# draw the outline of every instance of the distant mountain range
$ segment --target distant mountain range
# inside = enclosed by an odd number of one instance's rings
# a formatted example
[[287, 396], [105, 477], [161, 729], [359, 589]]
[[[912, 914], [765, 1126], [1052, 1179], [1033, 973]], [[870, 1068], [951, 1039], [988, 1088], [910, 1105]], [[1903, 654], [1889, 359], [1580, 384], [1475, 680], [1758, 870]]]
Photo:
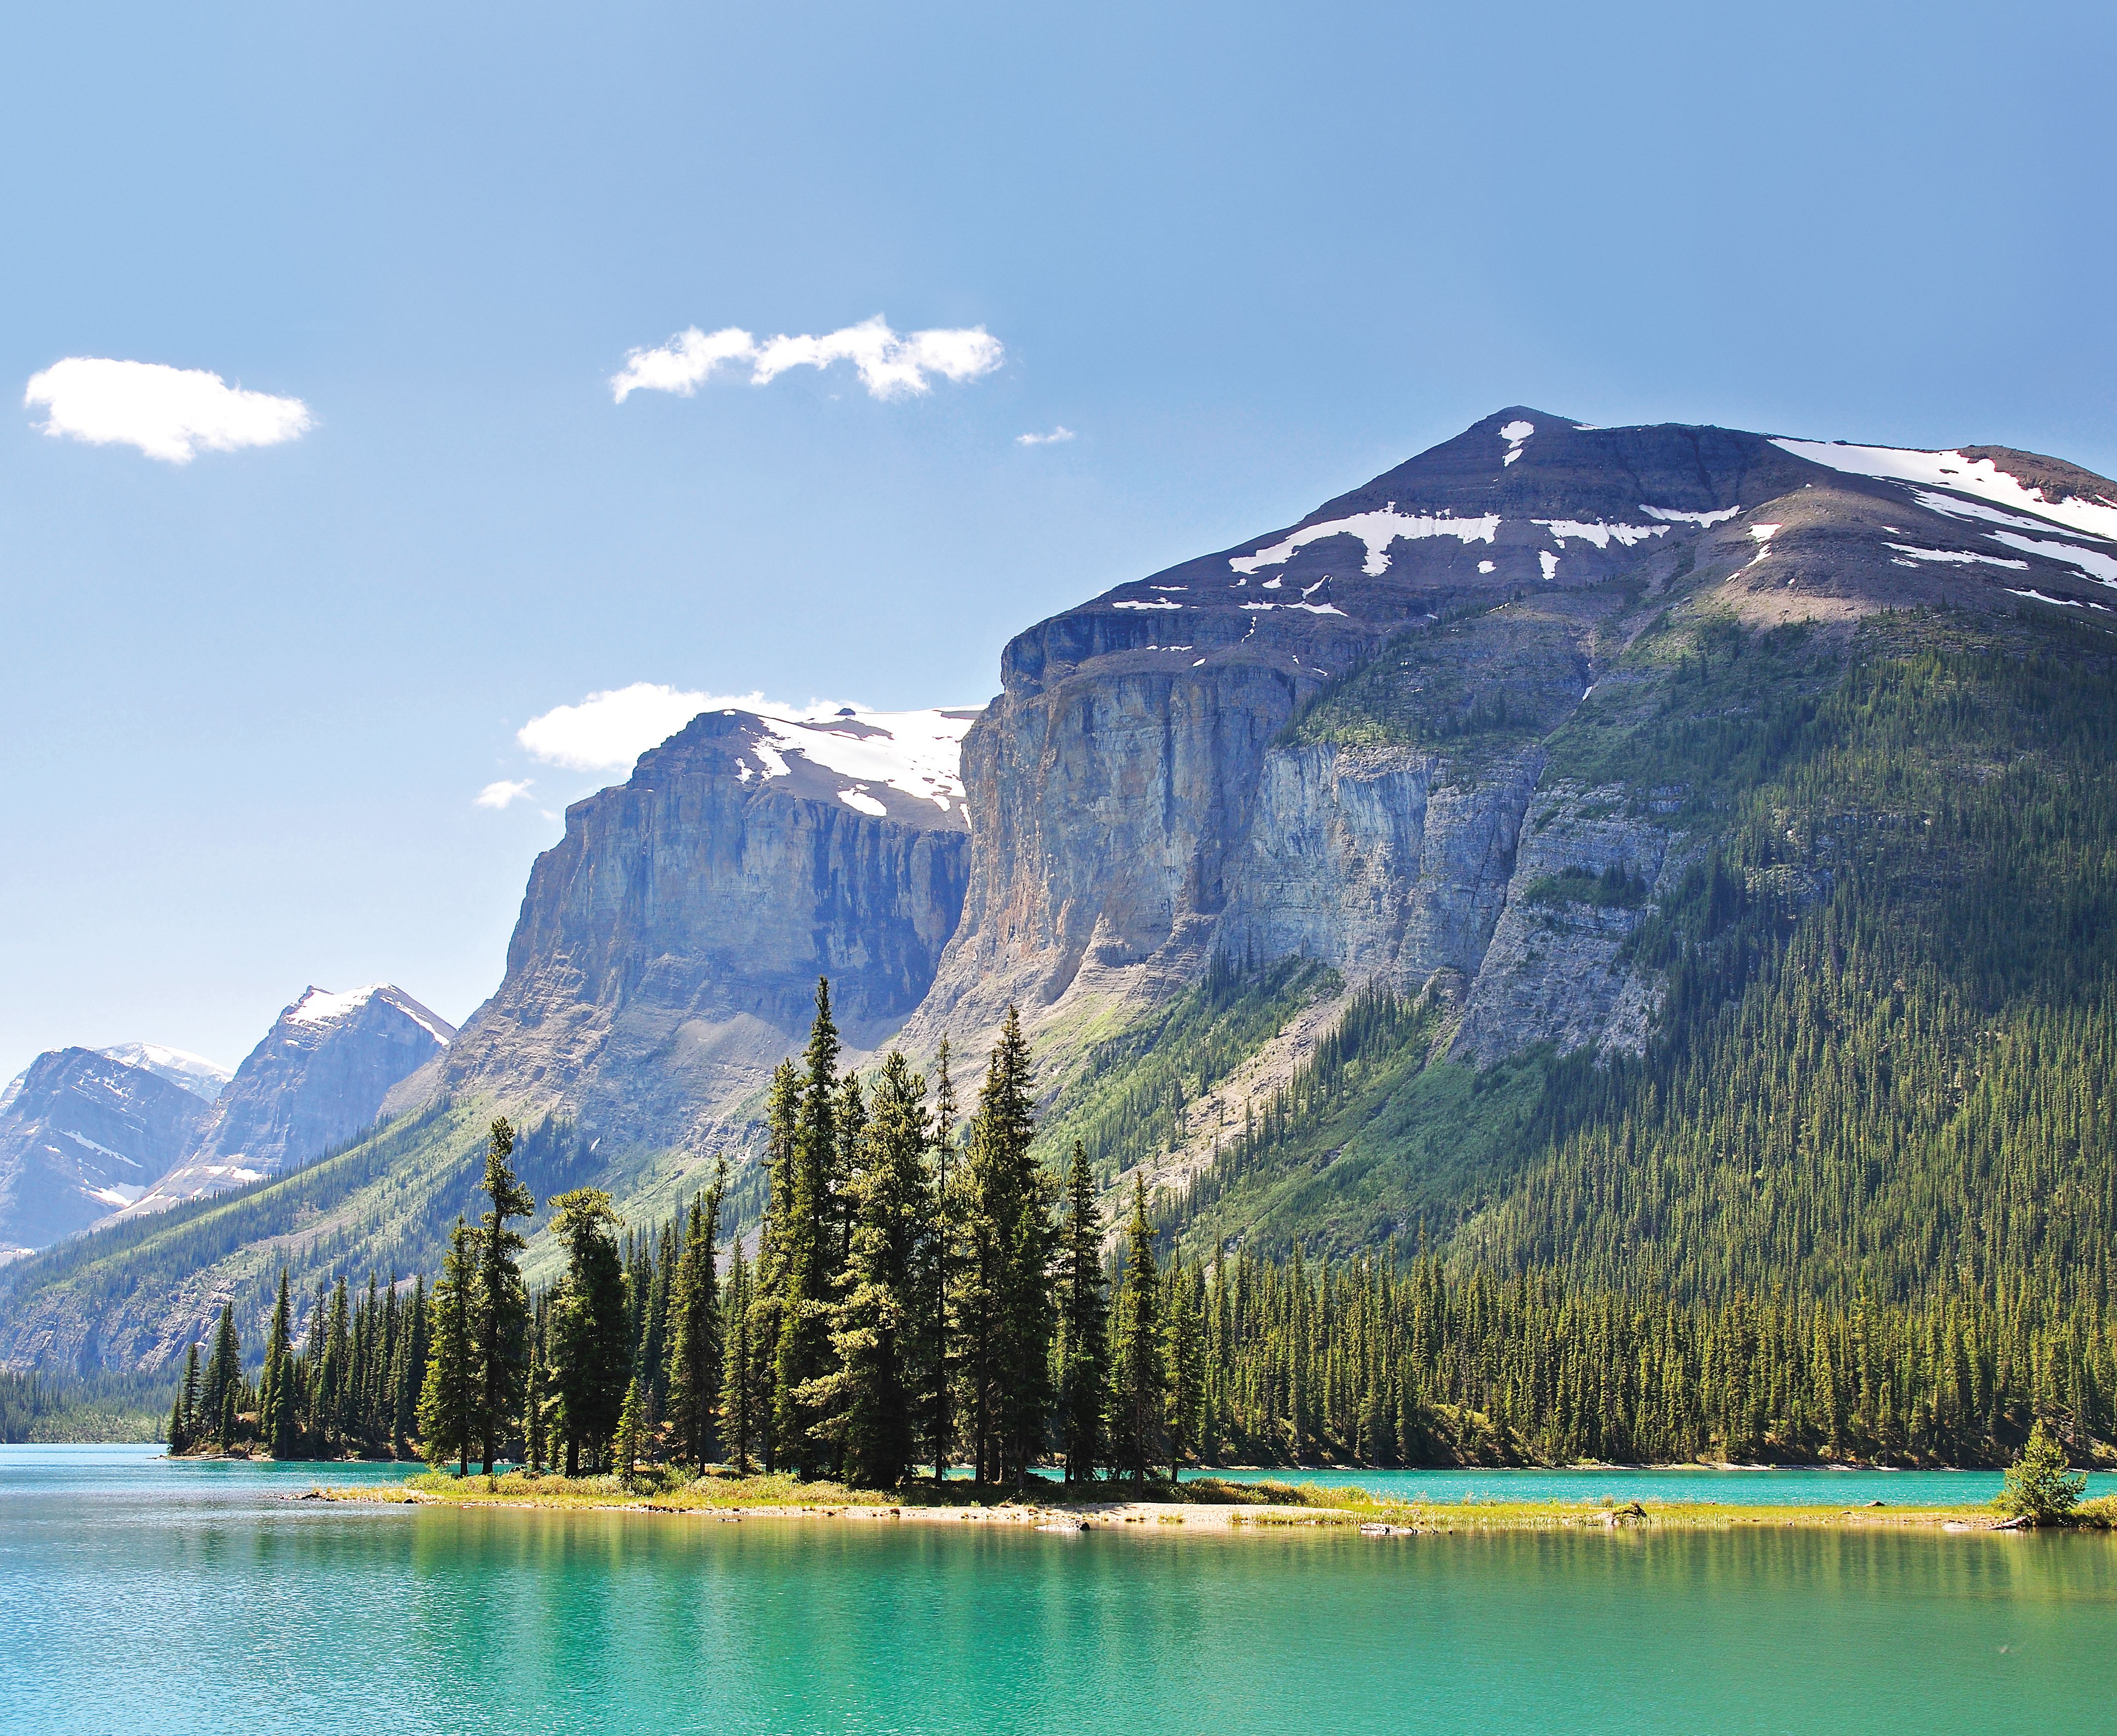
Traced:
[[[2110, 1013], [2117, 686], [2117, 484], [2058, 460], [1993, 446], [1915, 453], [1687, 426], [1603, 428], [1515, 406], [1286, 525], [1109, 591], [1016, 637], [987, 707], [789, 723], [731, 710], [705, 713], [566, 815], [565, 836], [533, 867], [500, 987], [458, 1034], [394, 1004], [376, 1135], [321, 1164], [142, 1221], [141, 1210], [320, 1149], [322, 1125], [272, 1109], [288, 1083], [252, 1055], [176, 1170], [99, 1236], [14, 1265], [0, 1279], [0, 1360], [139, 1364], [169, 1355], [225, 1296], [257, 1317], [283, 1258], [307, 1286], [334, 1272], [429, 1269], [470, 1178], [480, 1117], [501, 1109], [529, 1128], [532, 1186], [605, 1185], [634, 1221], [669, 1212], [722, 1151], [739, 1160], [737, 1202], [755, 1207], [754, 1124], [769, 1068], [801, 1042], [815, 977], [829, 975], [856, 1060], [899, 1042], [924, 1066], [948, 1037], [970, 1076], [1010, 1002], [1036, 1042], [1053, 1147], [1082, 1138], [1108, 1184], [1143, 1169], [1172, 1240], [1343, 1254], [1426, 1240], [1506, 1270], [1557, 1269], [1711, 1295], [1755, 1282], [1909, 1295], [1969, 1267], [2052, 1274], [2116, 1215], [2105, 1098], [2077, 1106], [2070, 1144], [2023, 1106], [2082, 1087]], [[1987, 1185], [1956, 1162], [1981, 1112], [2012, 1129]], [[2023, 1187], [2038, 1207], [1992, 1217], [1999, 1194]]]
[[104, 1222], [158, 1212], [183, 1201], [251, 1183], [314, 1158], [373, 1123], [390, 1089], [446, 1047], [454, 1029], [394, 986], [376, 985], [339, 995], [311, 987], [288, 1007], [234, 1074], [205, 1059], [156, 1044], [131, 1043], [99, 1051], [71, 1049], [46, 1052], [0, 1094], [0, 1246], [23, 1252]]

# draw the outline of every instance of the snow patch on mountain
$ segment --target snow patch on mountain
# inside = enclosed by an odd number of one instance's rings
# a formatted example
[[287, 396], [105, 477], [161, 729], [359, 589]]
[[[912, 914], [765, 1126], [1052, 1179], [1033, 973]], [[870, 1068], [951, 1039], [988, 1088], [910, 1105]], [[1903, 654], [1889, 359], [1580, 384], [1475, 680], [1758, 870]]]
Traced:
[[1666, 524], [1646, 526], [1560, 519], [1534, 519], [1534, 523], [1545, 529], [1561, 547], [1570, 538], [1591, 542], [1598, 549], [1606, 550], [1613, 540], [1627, 548], [1651, 538], [1666, 536], [1670, 527]]
[[1385, 509], [1308, 525], [1250, 555], [1229, 557], [1229, 566], [1236, 573], [1248, 575], [1264, 567], [1284, 564], [1302, 546], [1341, 534], [1357, 538], [1367, 547], [1363, 570], [1369, 576], [1378, 576], [1386, 571], [1391, 560], [1387, 552], [1393, 542], [1454, 535], [1466, 544], [1474, 542], [1492, 542], [1501, 520], [1497, 514], [1460, 519], [1448, 515], [1400, 515], [1392, 504]]
[[2117, 539], [2117, 505], [2070, 496], [2058, 502], [2046, 501], [2041, 488], [2029, 488], [1989, 459], [1969, 459], [1958, 451], [1922, 451], [1777, 437], [1772, 443], [1792, 455], [1845, 473], [1925, 486], [1972, 496], [2104, 540]]
[[1735, 516], [1742, 510], [1738, 506], [1706, 511], [1669, 509], [1643, 504], [1640, 510], [1649, 516], [1671, 523], [1686, 523], [1707, 528]]
[[97, 1052], [127, 1065], [141, 1068], [170, 1081], [206, 1101], [214, 1101], [233, 1078], [233, 1069], [194, 1054], [159, 1044], [131, 1042], [104, 1048]]
[[298, 1025], [319, 1026], [337, 1023], [358, 1012], [378, 995], [427, 1031], [444, 1047], [450, 1041], [454, 1031], [408, 996], [386, 983], [375, 983], [349, 991], [334, 993], [311, 986], [282, 1015], [288, 1023]]
[[2117, 589], [2117, 557], [2050, 540], [2028, 538], [2010, 532], [2003, 531], [1989, 533], [1993, 540], [2019, 551], [2072, 566], [2095, 581]]
[[1534, 432], [1534, 424], [1525, 420], [1515, 420], [1503, 425], [1498, 432], [1501, 438], [1507, 442], [1507, 449], [1502, 459], [1502, 468], [1511, 465], [1521, 455], [1523, 445]]
[[1970, 551], [1941, 550], [1892, 542], [1886, 545], [1899, 555], [1913, 560], [1947, 564], [1984, 564], [2017, 570], [2027, 570], [2028, 562]]
[[[750, 746], [766, 780], [791, 775], [784, 755], [794, 753], [856, 785], [880, 784], [948, 811], [964, 796], [961, 766], [962, 740], [979, 713], [971, 709], [939, 709], [892, 713], [859, 711], [850, 708], [831, 718], [818, 719], [760, 717], [764, 732]], [[856, 810], [880, 817], [888, 809], [873, 796], [840, 791], [837, 798]]]

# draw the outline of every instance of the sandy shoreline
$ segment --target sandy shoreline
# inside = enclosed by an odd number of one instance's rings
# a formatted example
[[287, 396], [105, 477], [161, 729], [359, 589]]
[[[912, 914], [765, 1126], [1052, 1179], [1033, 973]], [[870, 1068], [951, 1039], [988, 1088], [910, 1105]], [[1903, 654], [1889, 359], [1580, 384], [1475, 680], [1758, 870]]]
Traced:
[[1616, 1531], [1759, 1529], [1913, 1530], [1962, 1535], [2023, 1530], [1987, 1507], [1761, 1506], [1709, 1503], [1599, 1504], [1547, 1503], [1450, 1504], [1373, 1503], [1335, 1507], [1265, 1503], [1109, 1499], [949, 1505], [860, 1501], [782, 1502], [717, 1504], [649, 1495], [568, 1490], [541, 1500], [519, 1489], [487, 1490], [474, 1478], [461, 1492], [400, 1486], [321, 1488], [284, 1498], [362, 1504], [558, 1512], [620, 1512], [726, 1522], [784, 1521], [971, 1525], [1075, 1533], [1093, 1531], [1261, 1535], [1296, 1531], [1327, 1531], [1386, 1537], [1533, 1530]]

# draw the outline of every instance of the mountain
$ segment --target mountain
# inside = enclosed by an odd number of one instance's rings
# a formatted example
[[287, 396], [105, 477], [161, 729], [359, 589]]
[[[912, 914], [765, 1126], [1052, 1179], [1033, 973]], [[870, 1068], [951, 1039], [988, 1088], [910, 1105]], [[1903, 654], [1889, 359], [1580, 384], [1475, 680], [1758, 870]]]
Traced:
[[74, 1233], [137, 1198], [182, 1157], [212, 1113], [208, 1101], [196, 1092], [154, 1071], [97, 1051], [71, 1047], [43, 1054], [0, 1096], [0, 1248], [35, 1248]]
[[[668, 1212], [718, 1148], [745, 1159], [768, 1068], [801, 1041], [814, 976], [828, 974], [857, 1054], [897, 1041], [923, 1065], [948, 1036], [969, 1076], [1010, 1001], [1036, 1043], [1050, 1151], [1086, 1144], [1107, 1186], [1147, 1175], [1165, 1236], [1187, 1246], [1338, 1254], [1423, 1241], [1457, 1261], [1720, 1299], [1771, 1286], [1898, 1300], [1969, 1282], [2021, 1296], [2101, 1295], [2117, 1214], [2109, 1064], [2117, 1060], [2117, 486], [2060, 461], [1989, 446], [1921, 454], [1686, 426], [1602, 429], [1516, 406], [1288, 524], [1114, 589], [1024, 630], [1004, 650], [1000, 695], [980, 712], [799, 721], [712, 713], [643, 758], [629, 783], [580, 802], [532, 875], [502, 986], [452, 1046], [391, 1096], [388, 1128], [320, 1165], [15, 1267], [0, 1277], [0, 1360], [153, 1360], [228, 1296], [257, 1318], [283, 1258], [306, 1286], [330, 1272], [428, 1269], [474, 1175], [481, 1118], [502, 1108], [529, 1126], [533, 1187], [607, 1185], [635, 1222]], [[754, 1212], [758, 1169], [741, 1161], [736, 1199]]]
[[182, 1087], [209, 1103], [215, 1101], [233, 1076], [230, 1070], [220, 1064], [188, 1052], [152, 1043], [132, 1042], [104, 1049], [99, 1053], [131, 1066], [141, 1068]]
[[500, 988], [440, 1058], [392, 1094], [392, 1110], [483, 1094], [531, 1112], [560, 1110], [621, 1144], [708, 1152], [744, 1132], [739, 1113], [783, 1055], [805, 1039], [819, 976], [832, 979], [837, 1019], [856, 1051], [896, 1032], [925, 993], [962, 907], [970, 842], [957, 762], [974, 710], [878, 713], [846, 710], [825, 719], [781, 719], [731, 710], [706, 713], [639, 760], [630, 780], [570, 807], [564, 839], [534, 864]]
[[178, 1203], [251, 1182], [319, 1156], [373, 1123], [390, 1088], [447, 1048], [454, 1029], [393, 985], [377, 984], [338, 995], [311, 986], [284, 1010], [214, 1100], [210, 1120], [182, 1159], [118, 1215], [132, 1217], [164, 1211]]

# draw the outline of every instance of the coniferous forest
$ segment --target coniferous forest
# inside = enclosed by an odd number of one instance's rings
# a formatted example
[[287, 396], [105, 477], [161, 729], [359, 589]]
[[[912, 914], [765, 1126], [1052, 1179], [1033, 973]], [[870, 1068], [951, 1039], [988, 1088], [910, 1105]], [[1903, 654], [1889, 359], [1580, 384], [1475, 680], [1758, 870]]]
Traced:
[[[1063, 1183], [1035, 1157], [1034, 1080], [1018, 1023], [1009, 1018], [961, 1133], [946, 1050], [930, 1084], [894, 1053], [868, 1078], [843, 1072], [825, 982], [806, 1054], [772, 1079], [766, 1208], [753, 1252], [724, 1241], [727, 1171], [670, 1221], [628, 1228], [600, 1190], [577, 1188], [546, 1202], [565, 1269], [535, 1292], [521, 1280], [519, 1223], [538, 1208], [510, 1167], [514, 1130], [496, 1120], [488, 1137], [481, 1215], [459, 1219], [438, 1278], [320, 1295], [298, 1351], [283, 1281], [260, 1378], [248, 1383], [230, 1309], [207, 1352], [194, 1345], [168, 1428], [173, 1449], [257, 1450], [282, 1457], [421, 1454], [436, 1464], [632, 1476], [647, 1464], [770, 1471], [883, 1489], [959, 1468], [985, 1486], [1013, 1486], [1033, 1471], [1143, 1480], [1195, 1465], [1395, 1465], [1711, 1459], [2006, 1463], [2041, 1418], [2081, 1457], [2111, 1435], [2117, 1343], [2102, 1313], [2021, 1282], [1899, 1300], [1672, 1294], [1524, 1269], [1506, 1274], [1415, 1251], [1335, 1262], [1173, 1252], [1137, 1171], [1123, 1222], [1105, 1223], [1086, 1149], [1077, 1141]], [[1370, 994], [1317, 1059], [1326, 1074], [1417, 1015]]]

